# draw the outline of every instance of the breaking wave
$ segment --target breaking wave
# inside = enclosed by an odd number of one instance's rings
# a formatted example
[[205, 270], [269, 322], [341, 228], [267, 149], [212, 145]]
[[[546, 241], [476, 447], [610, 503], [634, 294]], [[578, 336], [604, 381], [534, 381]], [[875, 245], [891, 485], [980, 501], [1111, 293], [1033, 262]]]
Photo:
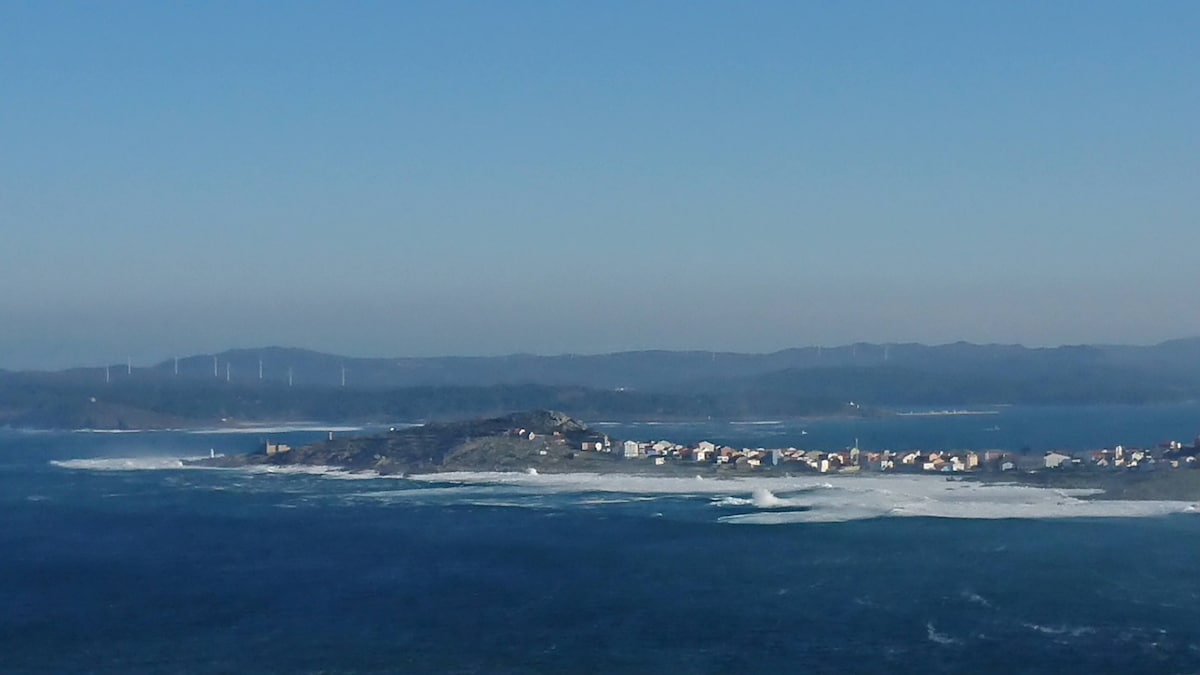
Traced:
[[1059, 490], [1012, 484], [992, 485], [926, 476], [875, 476], [831, 477], [818, 482], [811, 479], [772, 477], [743, 477], [697, 480], [693, 478], [608, 474], [528, 474], [493, 472], [460, 472], [409, 477], [414, 480], [444, 483], [509, 485], [538, 491], [559, 493], [602, 492], [631, 494], [708, 496], [713, 506], [756, 509], [748, 513], [736, 513], [719, 518], [722, 522], [740, 524], [775, 524], [852, 521], [884, 517], [923, 517], [977, 519], [1137, 518], [1200, 512], [1200, 505], [1193, 502], [1156, 500], [1093, 500], [1084, 498], [1098, 493], [1094, 490]]
[[683, 499], [705, 500], [717, 509], [728, 511], [717, 519], [727, 524], [762, 525], [842, 522], [880, 518], [913, 517], [985, 519], [1141, 518], [1200, 512], [1197, 502], [1088, 499], [1095, 490], [1060, 490], [1012, 484], [993, 485], [964, 481], [950, 481], [935, 476], [856, 476], [811, 478], [763, 476], [714, 477], [710, 478], [615, 474], [511, 472], [462, 472], [382, 477], [373, 471], [353, 472], [329, 466], [289, 465], [252, 465], [228, 470], [188, 465], [182, 457], [59, 459], [51, 464], [68, 470], [127, 471], [202, 469], [256, 474], [309, 475], [338, 480], [400, 480], [417, 493], [444, 486], [499, 487], [514, 495], [564, 495], [576, 497], [562, 502], [562, 506], [579, 505], [581, 497], [593, 505], [604, 503], [606, 494], [626, 500], [639, 497], [670, 496]]
[[200, 459], [198, 456], [193, 458], [167, 457], [106, 458], [52, 460], [49, 464], [67, 469], [101, 471], [139, 471], [194, 468], [187, 466], [184, 462], [189, 459]]
[[117, 471], [203, 470], [212, 471], [227, 471], [256, 474], [301, 475], [312, 475], [335, 479], [352, 480], [373, 479], [381, 477], [375, 472], [353, 472], [335, 467], [312, 465], [250, 465], [242, 467], [228, 468], [189, 464], [189, 461], [207, 458], [207, 456], [183, 457], [159, 457], [118, 457], [51, 460], [51, 465], [66, 469], [112, 472]]

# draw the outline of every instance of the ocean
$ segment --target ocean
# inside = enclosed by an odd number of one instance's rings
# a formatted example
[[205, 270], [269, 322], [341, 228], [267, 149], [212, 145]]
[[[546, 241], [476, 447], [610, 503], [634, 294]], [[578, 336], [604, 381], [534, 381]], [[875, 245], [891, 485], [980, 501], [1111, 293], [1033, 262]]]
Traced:
[[[1069, 491], [967, 484], [933, 477], [790, 477], [738, 479], [472, 473], [406, 480], [330, 472], [182, 469], [179, 458], [251, 451], [266, 437], [295, 445], [325, 436], [319, 428], [248, 433], [0, 431], [0, 673], [675, 673], [846, 672], [933, 673], [1200, 673], [1200, 515], [1195, 504], [1172, 502], [1090, 502]], [[1192, 439], [1200, 430], [1200, 404], [1150, 407], [1000, 408], [986, 415], [918, 415], [877, 420], [674, 424], [601, 424], [615, 437], [690, 442], [703, 439], [752, 447], [875, 448], [1071, 449]]]

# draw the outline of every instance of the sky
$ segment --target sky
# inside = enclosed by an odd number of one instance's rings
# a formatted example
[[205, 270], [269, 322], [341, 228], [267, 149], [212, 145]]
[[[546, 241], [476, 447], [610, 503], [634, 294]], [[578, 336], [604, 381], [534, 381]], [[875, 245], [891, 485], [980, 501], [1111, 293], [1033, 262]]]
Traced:
[[273, 345], [373, 356], [599, 353], [635, 349], [765, 350], [856, 342], [1148, 343], [1200, 333], [1195, 271], [1200, 231], [1200, 2], [605, 2], [6, 2], [0, 3], [0, 368], [57, 368]]

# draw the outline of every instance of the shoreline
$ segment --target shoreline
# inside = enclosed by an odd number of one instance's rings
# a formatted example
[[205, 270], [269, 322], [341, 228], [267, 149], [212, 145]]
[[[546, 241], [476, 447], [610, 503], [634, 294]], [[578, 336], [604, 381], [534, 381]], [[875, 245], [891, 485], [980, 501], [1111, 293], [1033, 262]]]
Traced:
[[[511, 471], [459, 470], [387, 475], [368, 470], [351, 471], [337, 466], [298, 464], [257, 464], [226, 468], [233, 471], [289, 477], [307, 476], [342, 481], [403, 481], [410, 485], [385, 489], [380, 495], [420, 496], [426, 488], [438, 496], [453, 495], [448, 503], [492, 505], [493, 488], [515, 489], [525, 496], [569, 495], [567, 503], [587, 507], [603, 504], [663, 499], [703, 500], [718, 510], [716, 521], [729, 524], [776, 525], [795, 523], [829, 523], [882, 519], [928, 518], [950, 520], [1043, 520], [1133, 518], [1200, 515], [1200, 499], [1178, 495], [1127, 495], [1106, 493], [1090, 488], [1037, 485], [1011, 480], [984, 482], [917, 474], [884, 474], [815, 476], [810, 474], [720, 473], [713, 475], [663, 475], [650, 472], [607, 471]], [[98, 471], [221, 470], [217, 467], [178, 460], [112, 458], [104, 460], [70, 460], [53, 462], [64, 469]], [[481, 498], [477, 491], [482, 488], [489, 497]]]
[[591, 462], [584, 466], [565, 467], [561, 464], [520, 469], [480, 466], [454, 466], [435, 471], [391, 472], [372, 469], [354, 469], [339, 465], [298, 463], [282, 464], [247, 460], [247, 455], [181, 458], [182, 466], [196, 468], [260, 470], [281, 473], [314, 473], [331, 472], [361, 476], [365, 479], [378, 478], [413, 480], [425, 482], [456, 482], [453, 476], [488, 475], [510, 479], [534, 480], [538, 477], [573, 477], [652, 479], [730, 484], [763, 482], [808, 481], [818, 485], [881, 481], [975, 484], [984, 487], [1016, 486], [1059, 491], [1079, 491], [1089, 493], [1072, 496], [1087, 501], [1175, 501], [1200, 502], [1200, 470], [1167, 470], [1151, 472], [1040, 471], [1034, 472], [973, 472], [948, 475], [923, 472], [856, 472], [813, 473], [774, 468], [751, 471], [709, 465], [694, 466], [686, 464], [613, 467]]

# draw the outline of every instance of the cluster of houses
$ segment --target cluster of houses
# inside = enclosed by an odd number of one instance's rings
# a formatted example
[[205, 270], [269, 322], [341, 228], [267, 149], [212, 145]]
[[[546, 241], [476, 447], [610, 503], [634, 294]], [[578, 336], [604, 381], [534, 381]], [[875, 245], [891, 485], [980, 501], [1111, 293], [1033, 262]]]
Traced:
[[737, 448], [702, 441], [693, 445], [683, 445], [664, 440], [655, 442], [625, 441], [615, 445], [606, 439], [581, 443], [581, 451], [613, 453], [627, 459], [643, 459], [660, 466], [672, 462], [696, 462], [748, 469], [768, 467], [823, 473], [849, 473], [863, 471], [956, 473], [960, 472], [1087, 468], [1119, 470], [1151, 470], [1157, 468], [1197, 468], [1200, 454], [1200, 438], [1190, 447], [1176, 441], [1165, 442], [1152, 449], [1130, 449], [1123, 446], [1085, 453], [1048, 452], [1041, 456], [995, 450], [981, 451], [927, 451], [917, 450], [895, 451], [865, 451], [855, 447], [840, 451], [803, 450], [791, 447], [781, 449]]
[[1060, 453], [1046, 453], [1046, 467], [1057, 468], [1087, 464], [1097, 468], [1105, 468], [1117, 470], [1153, 470], [1159, 468], [1200, 468], [1200, 437], [1197, 437], [1192, 446], [1186, 446], [1178, 441], [1164, 441], [1152, 449], [1128, 448], [1118, 445], [1113, 448], [1089, 452], [1083, 457], [1071, 456]]

